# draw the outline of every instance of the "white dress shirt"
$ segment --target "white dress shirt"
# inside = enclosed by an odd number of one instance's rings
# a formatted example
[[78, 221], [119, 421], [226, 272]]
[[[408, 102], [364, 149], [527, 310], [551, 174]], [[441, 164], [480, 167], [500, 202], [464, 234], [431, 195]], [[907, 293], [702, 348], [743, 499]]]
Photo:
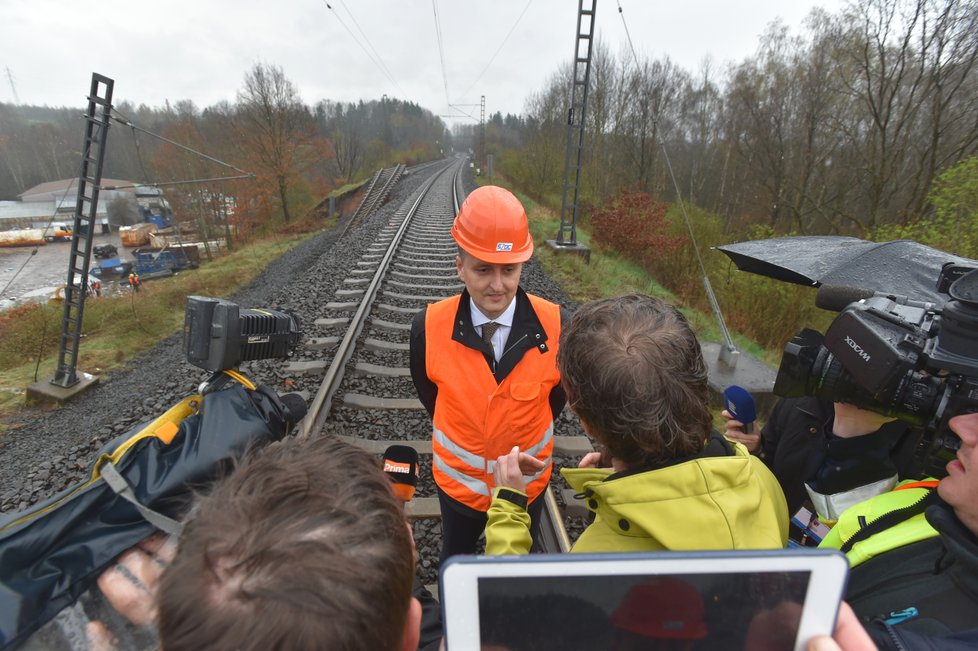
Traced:
[[499, 326], [493, 335], [491, 341], [493, 347], [495, 360], [499, 361], [505, 349], [505, 345], [512, 327], [513, 320], [515, 313], [515, 297], [501, 315], [494, 319], [490, 319], [482, 313], [470, 298], [470, 311], [472, 323], [481, 336], [482, 330], [482, 325], [491, 321], [497, 323]]

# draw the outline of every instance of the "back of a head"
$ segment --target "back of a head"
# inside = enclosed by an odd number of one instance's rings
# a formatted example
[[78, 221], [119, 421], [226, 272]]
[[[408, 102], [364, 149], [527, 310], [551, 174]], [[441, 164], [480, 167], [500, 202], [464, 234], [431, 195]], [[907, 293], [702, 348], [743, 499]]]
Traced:
[[598, 300], [580, 307], [562, 330], [558, 358], [562, 382], [572, 408], [587, 424], [591, 433], [616, 458], [633, 468], [656, 465], [700, 453], [712, 427], [706, 366], [697, 340], [685, 317], [674, 307], [654, 297], [628, 295]]
[[390, 483], [373, 456], [332, 438], [303, 441], [288, 439], [249, 454], [226, 480], [200, 502], [198, 511], [184, 530], [176, 557], [162, 577], [158, 599], [161, 642], [166, 651], [197, 649], [393, 649], [401, 642], [410, 601], [414, 567], [413, 547], [401, 506], [390, 491]]

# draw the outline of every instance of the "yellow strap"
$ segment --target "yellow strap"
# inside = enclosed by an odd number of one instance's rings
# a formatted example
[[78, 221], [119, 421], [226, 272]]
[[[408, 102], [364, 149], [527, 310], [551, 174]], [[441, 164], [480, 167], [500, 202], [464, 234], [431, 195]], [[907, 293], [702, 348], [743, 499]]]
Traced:
[[99, 478], [101, 465], [107, 461], [116, 464], [137, 443], [145, 438], [154, 437], [159, 439], [165, 444], [170, 444], [179, 429], [179, 424], [182, 420], [198, 411], [202, 399], [201, 395], [193, 395], [185, 398], [149, 424], [138, 433], [126, 440], [110, 454], [104, 454], [99, 457], [94, 464], [90, 481], [94, 481]]
[[252, 382], [246, 377], [238, 371], [231, 369], [223, 371], [223, 372], [230, 377], [234, 379], [248, 389], [253, 391], [256, 390], [256, 385]]

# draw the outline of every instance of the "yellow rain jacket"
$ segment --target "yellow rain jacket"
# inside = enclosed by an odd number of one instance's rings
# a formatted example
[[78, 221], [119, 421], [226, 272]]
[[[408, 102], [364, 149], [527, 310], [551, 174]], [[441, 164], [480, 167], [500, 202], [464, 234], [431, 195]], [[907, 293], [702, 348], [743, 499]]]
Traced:
[[[773, 474], [740, 444], [731, 444], [715, 433], [701, 456], [674, 465], [651, 470], [615, 473], [612, 469], [561, 469], [561, 475], [583, 498], [587, 506], [597, 516], [573, 546], [573, 552], [591, 552], [679, 550], [777, 549], [786, 546], [789, 520], [784, 494]], [[530, 546], [529, 517], [525, 510], [495, 494], [488, 515], [486, 553], [492, 555], [528, 553]]]

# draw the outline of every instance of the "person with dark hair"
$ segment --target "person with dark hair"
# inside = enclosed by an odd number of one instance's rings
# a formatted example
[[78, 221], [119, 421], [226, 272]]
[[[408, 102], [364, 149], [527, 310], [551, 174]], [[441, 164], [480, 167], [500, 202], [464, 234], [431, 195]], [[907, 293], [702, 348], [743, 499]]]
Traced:
[[158, 620], [162, 647], [167, 650], [344, 649], [412, 650], [418, 647], [421, 606], [412, 596], [415, 565], [415, 545], [400, 502], [393, 495], [389, 480], [373, 456], [340, 441], [326, 438], [300, 441], [288, 438], [247, 456], [233, 473], [199, 504], [182, 535], [175, 558], [162, 575], [158, 595]]
[[[844, 550], [852, 566], [844, 597], [881, 649], [978, 649], [978, 459], [978, 413], [961, 413], [949, 419], [948, 428], [960, 438], [959, 447], [940, 480], [902, 483], [891, 491], [879, 482], [890, 474], [872, 458], [828, 456], [822, 469], [809, 481], [822, 515], [840, 513], [837, 524], [820, 546]], [[834, 476], [837, 484], [848, 477], [849, 490], [817, 495], [818, 487]], [[854, 422], [847, 430], [836, 433], [856, 443], [871, 426]], [[864, 499], [848, 508], [841, 508], [859, 498]], [[862, 420], [872, 423], [867, 415]]]
[[519, 285], [523, 264], [533, 256], [533, 242], [523, 204], [510, 192], [498, 186], [483, 186], [468, 194], [450, 231], [458, 247], [456, 271], [465, 288], [461, 294], [430, 304], [413, 318], [410, 342], [410, 371], [419, 398], [432, 420], [433, 475], [437, 488], [442, 518], [441, 563], [454, 554], [474, 554], [484, 528], [493, 486], [492, 462], [515, 445], [542, 462], [525, 485], [533, 531], [538, 527], [543, 500], [539, 498], [548, 486], [552, 467], [554, 422], [566, 403], [554, 362], [561, 325], [570, 315], [561, 306], [525, 292]]
[[[686, 318], [674, 307], [654, 297], [629, 295], [595, 301], [580, 308], [562, 331], [557, 360], [563, 388], [585, 431], [599, 444], [610, 459], [610, 467], [601, 467], [596, 452], [584, 457], [578, 469], [563, 469], [561, 473], [597, 517], [575, 543], [573, 551], [618, 551], [783, 548], [787, 540], [788, 516], [782, 491], [770, 471], [741, 445], [731, 443], [712, 430], [706, 368], [698, 342]], [[540, 462], [516, 447], [498, 458], [495, 468], [496, 483], [486, 531], [488, 554], [527, 553], [530, 543], [522, 476], [539, 470]]]
[[[826, 453], [841, 454], [834, 448], [860, 446], [875, 457], [877, 464], [889, 466], [889, 474], [884, 480], [892, 487], [899, 479], [919, 478], [919, 468], [915, 468], [914, 455], [920, 436], [910, 425], [842, 403], [835, 403], [815, 396], [779, 399], [761, 431], [744, 432], [744, 425], [725, 410], [721, 413], [726, 422], [725, 436], [729, 439], [741, 443], [765, 462], [777, 478], [786, 496], [789, 513], [795, 514], [809, 498], [804, 481], [813, 475], [823, 463]], [[844, 430], [847, 422], [855, 418], [868, 429], [859, 442], [848, 441], [834, 432]], [[842, 450], [841, 455], [847, 456], [855, 452]], [[833, 492], [830, 485], [825, 492]]]

